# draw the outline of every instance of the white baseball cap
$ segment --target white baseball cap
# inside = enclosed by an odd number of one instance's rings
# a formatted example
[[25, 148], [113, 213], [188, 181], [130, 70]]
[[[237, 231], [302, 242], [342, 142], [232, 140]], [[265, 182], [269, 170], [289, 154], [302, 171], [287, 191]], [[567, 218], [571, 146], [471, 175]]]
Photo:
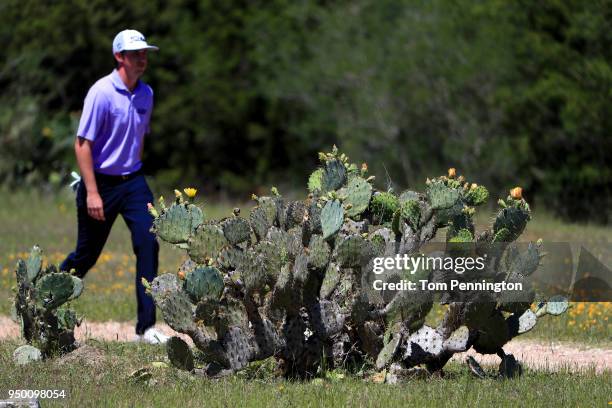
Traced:
[[113, 41], [113, 54], [124, 51], [128, 51], [145, 49], [157, 51], [159, 48], [155, 46], [148, 44], [143, 34], [135, 30], [128, 29], [120, 32], [116, 35]]

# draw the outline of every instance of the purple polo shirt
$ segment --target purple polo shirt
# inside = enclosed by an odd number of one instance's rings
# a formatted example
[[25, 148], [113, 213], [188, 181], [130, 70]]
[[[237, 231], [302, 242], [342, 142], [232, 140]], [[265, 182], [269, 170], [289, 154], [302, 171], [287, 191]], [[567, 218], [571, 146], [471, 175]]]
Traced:
[[128, 90], [115, 69], [113, 72], [97, 81], [89, 90], [84, 102], [84, 106], [80, 120], [77, 136], [92, 141], [92, 153], [94, 172], [110, 175], [126, 175], [139, 170], [142, 165], [139, 155], [145, 133], [149, 133], [149, 123], [153, 105], [153, 90], [142, 81], [138, 81], [133, 93]]

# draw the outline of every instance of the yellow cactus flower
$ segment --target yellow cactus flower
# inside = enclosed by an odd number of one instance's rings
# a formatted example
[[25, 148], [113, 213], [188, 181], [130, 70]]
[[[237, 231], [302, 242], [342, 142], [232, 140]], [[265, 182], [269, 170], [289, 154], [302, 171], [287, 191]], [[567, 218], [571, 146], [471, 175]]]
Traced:
[[448, 177], [450, 178], [454, 178], [456, 175], [456, 169], [454, 168], [449, 168], [448, 171]]
[[190, 188], [186, 188], [183, 190], [188, 197], [191, 198], [195, 197], [195, 196], [197, 193], [197, 189], [189, 187]]
[[41, 132], [43, 136], [47, 138], [51, 138], [53, 136], [53, 132], [51, 128], [49, 127], [44, 127]]
[[510, 190], [510, 194], [512, 198], [519, 200], [522, 199], [522, 188], [517, 186], [517, 187], [514, 188]]

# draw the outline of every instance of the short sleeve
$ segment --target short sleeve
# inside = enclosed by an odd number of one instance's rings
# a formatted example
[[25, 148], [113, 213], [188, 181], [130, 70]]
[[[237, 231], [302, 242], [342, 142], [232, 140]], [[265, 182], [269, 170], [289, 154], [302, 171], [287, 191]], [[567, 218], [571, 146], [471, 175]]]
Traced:
[[85, 99], [84, 105], [79, 124], [77, 136], [84, 138], [91, 141], [94, 141], [104, 126], [108, 110], [108, 100], [99, 89], [91, 87]]

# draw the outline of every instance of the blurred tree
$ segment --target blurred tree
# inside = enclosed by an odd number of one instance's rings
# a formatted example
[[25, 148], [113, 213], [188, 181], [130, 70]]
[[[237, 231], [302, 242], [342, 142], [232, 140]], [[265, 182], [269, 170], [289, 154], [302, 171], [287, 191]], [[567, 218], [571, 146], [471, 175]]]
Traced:
[[612, 83], [612, 1], [568, 1], [548, 0], [536, 2], [523, 1], [514, 3], [508, 8], [507, 16], [514, 29], [516, 69], [508, 84], [503, 100], [505, 127], [509, 133], [520, 139], [524, 147], [519, 158], [523, 168], [528, 171], [529, 189], [545, 204], [566, 218], [574, 220], [592, 220], [608, 224], [612, 219]]
[[6, 0], [0, 3], [0, 139], [0, 181], [15, 183], [59, 180], [75, 167], [71, 145], [84, 96], [94, 81], [114, 69], [110, 40], [123, 28], [137, 28], [162, 49], [150, 55], [150, 67], [144, 79], [155, 89], [155, 108], [144, 166], [161, 185], [196, 184], [214, 190], [245, 193], [280, 178], [287, 188], [302, 187], [316, 160], [316, 152], [337, 144], [355, 160], [367, 161], [381, 183], [400, 190], [453, 167], [478, 182], [493, 186], [492, 196], [506, 196], [509, 186], [524, 185], [528, 196], [570, 218], [609, 222], [611, 209], [610, 120], [612, 17], [610, 1], [545, 0], [538, 2], [443, 0], [338, 0], [332, 1], [248, 0], [168, 0], [38, 2], [34, 0]]

